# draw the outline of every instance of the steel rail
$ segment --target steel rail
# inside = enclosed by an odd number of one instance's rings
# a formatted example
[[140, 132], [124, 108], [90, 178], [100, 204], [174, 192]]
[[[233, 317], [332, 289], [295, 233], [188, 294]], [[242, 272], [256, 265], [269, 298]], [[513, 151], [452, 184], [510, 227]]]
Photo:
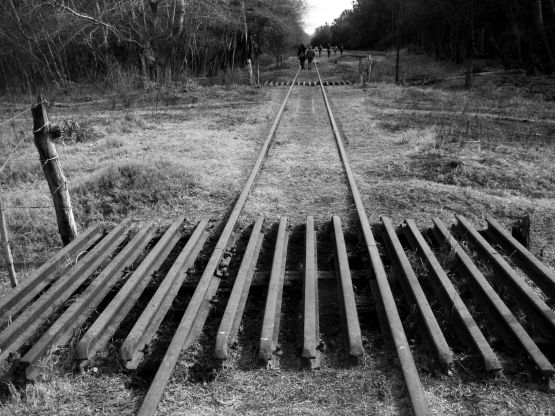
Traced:
[[52, 347], [65, 344], [72, 338], [74, 329], [82, 325], [117, 282], [122, 278], [125, 273], [126, 268], [130, 267], [145, 248], [154, 235], [154, 229], [151, 222], [138, 231], [131, 240], [87, 287], [72, 304], [52, 325], [19, 361], [26, 369], [26, 376], [28, 380], [35, 380], [41, 371], [39, 366], [33, 366]]
[[78, 343], [76, 350], [76, 358], [82, 360], [90, 359], [95, 353], [107, 343], [137, 301], [152, 278], [154, 273], [161, 265], [170, 253], [180, 237], [179, 229], [185, 217], [181, 216], [172, 224], [114, 297], [97, 318]]
[[[182, 350], [188, 346], [196, 333], [194, 325], [202, 327], [208, 314], [211, 295], [217, 291], [221, 279], [215, 274], [230, 240], [237, 221], [260, 169], [278, 125], [293, 87], [293, 84], [289, 89], [279, 110], [247, 180], [237, 200], [206, 267], [166, 353], [138, 412], [139, 416], [152, 416], [156, 411], [157, 407], [163, 396], [166, 386], [177, 363]], [[300, 67], [295, 76], [294, 81], [298, 78]]]
[[68, 261], [75, 263], [78, 259], [89, 247], [95, 243], [104, 235], [99, 224], [90, 227], [82, 233], [74, 240], [59, 251], [51, 258], [41, 266], [28, 278], [15, 289], [8, 292], [9, 293], [0, 300], [0, 326], [20, 311], [34, 298], [50, 284], [60, 277], [56, 272]]
[[539, 331], [547, 338], [555, 340], [555, 312], [541, 299], [515, 270], [504, 260], [503, 256], [494, 249], [478, 232], [466, 218], [461, 215], [456, 216], [460, 225], [465, 232], [467, 237], [476, 244], [479, 249], [485, 254], [487, 259], [494, 267], [497, 272], [495, 275], [501, 283], [505, 285], [509, 293], [516, 301], [536, 326]]
[[208, 219], [202, 219], [198, 224], [177, 258], [143, 311], [124, 341], [120, 350], [120, 354], [128, 369], [136, 369], [143, 357], [143, 349], [148, 346], [170, 308], [182, 285], [187, 276], [188, 271], [192, 267], [209, 235], [208, 229]]
[[306, 363], [312, 368], [319, 366], [319, 352], [317, 348], [319, 345], [319, 319], [318, 296], [318, 288], [316, 251], [316, 239], [314, 227], [314, 218], [308, 215], [306, 221], [305, 246], [304, 277], [303, 288], [303, 332], [302, 357]]
[[508, 347], [517, 350], [523, 351], [530, 362], [533, 371], [545, 379], [555, 374], [555, 370], [549, 361], [522, 326], [474, 263], [440, 219], [434, 217], [433, 221], [435, 225], [433, 231], [439, 241], [445, 242], [455, 253], [462, 266], [462, 270], [468, 279], [470, 289], [488, 312], [488, 316], [493, 322], [500, 336]]
[[425, 341], [431, 343], [435, 351], [440, 364], [444, 370], [448, 370], [453, 364], [453, 354], [434, 315], [427, 299], [407, 256], [406, 255], [392, 223], [388, 217], [382, 216], [381, 219], [385, 230], [384, 234], [387, 248], [392, 258], [398, 266], [400, 270], [400, 283], [408, 303], [416, 305], [420, 317], [420, 321], [426, 333], [427, 337], [423, 337]]
[[60, 278], [36, 301], [22, 312], [10, 326], [0, 333], [0, 360], [7, 358], [8, 354], [16, 351], [25, 344], [30, 337], [34, 335], [47, 320], [52, 312], [65, 302], [111, 255], [125, 239], [130, 225], [130, 220], [126, 219], [119, 224], [92, 249], [81, 262], [79, 262]]
[[341, 313], [346, 334], [347, 348], [350, 356], [360, 358], [364, 352], [360, 326], [353, 287], [346, 246], [342, 230], [341, 222], [339, 216], [333, 216], [332, 221], [334, 233], [334, 245], [338, 299], [341, 305]]
[[510, 257], [514, 256], [524, 265], [523, 269], [527, 274], [543, 291], [548, 296], [555, 301], [555, 272], [540, 261], [528, 250], [508, 233], [497, 221], [492, 218], [486, 218], [488, 225], [488, 233], [494, 236], [505, 246], [510, 248]]
[[224, 360], [228, 358], [228, 346], [235, 342], [240, 324], [253, 278], [256, 264], [260, 251], [263, 238], [262, 228], [264, 217], [258, 217], [254, 225], [239, 269], [219, 327], [216, 339], [214, 355], [217, 359]]
[[[365, 210], [359, 191], [344, 148], [341, 135], [331, 110], [325, 88], [321, 84], [321, 89], [326, 106], [331, 125], [332, 125], [338, 148], [340, 153], [356, 207], [366, 246], [372, 265], [375, 278], [384, 308], [389, 328], [401, 366], [401, 370], [403, 375], [414, 414], [418, 416], [430, 415], [430, 411], [410, 348], [402, 324], [387, 277]], [[321, 80], [317, 65], [315, 65], [318, 77]]]
[[487, 372], [496, 372], [500, 371], [502, 367], [496, 355], [488, 342], [452, 283], [424, 238], [413, 219], [406, 219], [406, 235], [410, 244], [414, 249], [418, 249], [425, 259], [430, 269], [432, 278], [432, 286], [436, 295], [449, 315], [451, 323], [460, 339], [463, 343], [470, 342], [475, 349], [480, 355]]
[[259, 355], [262, 360], [269, 361], [273, 358], [273, 354], [278, 347], [279, 330], [280, 326], [283, 285], [285, 273], [287, 247], [288, 243], [287, 217], [281, 217], [276, 239], [276, 243], [268, 288], [261, 333]]

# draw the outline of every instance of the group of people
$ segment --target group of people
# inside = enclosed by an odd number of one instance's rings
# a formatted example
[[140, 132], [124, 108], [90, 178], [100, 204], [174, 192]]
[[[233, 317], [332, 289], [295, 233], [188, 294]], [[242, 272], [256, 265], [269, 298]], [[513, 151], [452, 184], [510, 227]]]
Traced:
[[[318, 51], [318, 56], [321, 57], [322, 50], [324, 49], [321, 44], [314, 46], [314, 49], [310, 44], [307, 48], [302, 43], [298, 49], [298, 56], [300, 63], [301, 69], [305, 69], [305, 62], [307, 62], [308, 69], [310, 70], [317, 51]], [[332, 45], [328, 43], [326, 47], [327, 52], [327, 56], [330, 57], [331, 52], [332, 48], [335, 56], [338, 49], [342, 57], [344, 48], [342, 44], [338, 45]]]

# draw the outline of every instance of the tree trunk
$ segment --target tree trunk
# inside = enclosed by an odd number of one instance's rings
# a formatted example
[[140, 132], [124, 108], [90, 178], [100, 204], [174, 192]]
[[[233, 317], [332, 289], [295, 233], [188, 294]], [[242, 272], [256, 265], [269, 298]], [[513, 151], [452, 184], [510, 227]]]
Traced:
[[246, 63], [248, 58], [249, 58], [249, 53], [248, 28], [246, 16], [245, 0], [241, 0], [241, 10], [243, 21], [243, 38], [244, 44], [243, 59], [243, 63]]
[[395, 16], [396, 36], [396, 53], [395, 74], [395, 84], [399, 84], [400, 59], [401, 37], [401, 5], [400, 0], [397, 0], [396, 5], [397, 10], [396, 11], [397, 16]]
[[77, 235], [77, 231], [70, 200], [67, 182], [60, 165], [56, 148], [50, 137], [50, 125], [44, 103], [42, 98], [39, 94], [38, 100], [39, 104], [32, 108], [33, 122], [34, 142], [39, 154], [41, 164], [52, 196], [57, 218], [58, 228], [63, 244], [67, 246]]
[[173, 26], [172, 33], [173, 37], [178, 37], [182, 33], [184, 24], [185, 6], [185, 0], [175, 0], [175, 13], [173, 21]]
[[12, 287], [17, 288], [18, 282], [13, 262], [13, 259], [9, 242], [7, 227], [4, 214], [4, 210], [3, 205], [1, 187], [0, 189], [0, 236], [1, 242], [3, 246], [6, 264], [8, 269], [10, 280]]
[[534, 0], [534, 9], [535, 21], [536, 29], [542, 41], [544, 46], [545, 56], [545, 67], [546, 72], [553, 72], [554, 62], [552, 52], [546, 32], [543, 19], [542, 0]]
[[508, 7], [508, 12], [510, 20], [510, 24], [511, 30], [515, 39], [516, 48], [517, 54], [517, 59], [520, 67], [523, 65], [522, 42], [520, 30], [518, 26], [518, 22], [516, 16], [517, 11], [516, 8], [517, 6], [515, 0], [513, 0], [512, 4]]

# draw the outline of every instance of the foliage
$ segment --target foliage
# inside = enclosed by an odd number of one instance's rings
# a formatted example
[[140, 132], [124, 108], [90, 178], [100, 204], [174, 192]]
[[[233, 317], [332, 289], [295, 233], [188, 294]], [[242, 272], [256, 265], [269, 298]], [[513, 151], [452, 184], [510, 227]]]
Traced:
[[255, 59], [262, 51], [277, 52], [295, 43], [304, 35], [301, 26], [301, 16], [304, 9], [304, 0], [285, 0], [278, 2], [262, 0], [98, 0], [93, 2], [86, 0], [8, 0], [0, 2], [0, 91], [14, 84], [25, 92], [33, 86], [50, 81], [78, 81], [109, 82], [114, 72], [135, 74], [135, 83], [142, 85], [152, 80], [163, 82], [180, 79], [189, 75], [213, 75], [219, 71], [227, 71], [245, 63], [248, 58]]
[[404, 44], [415, 45], [424, 50], [427, 54], [459, 63], [473, 56], [500, 57], [506, 66], [524, 68], [530, 73], [538, 72], [551, 73], [555, 68], [553, 45], [555, 45], [555, 0], [484, 0], [480, 2], [473, 0], [354, 0], [353, 9], [344, 11], [333, 23], [330, 27], [324, 26], [317, 29], [314, 40], [331, 31], [331, 43], [336, 44], [344, 43], [345, 47], [353, 49], [390, 47], [395, 43], [398, 34]]

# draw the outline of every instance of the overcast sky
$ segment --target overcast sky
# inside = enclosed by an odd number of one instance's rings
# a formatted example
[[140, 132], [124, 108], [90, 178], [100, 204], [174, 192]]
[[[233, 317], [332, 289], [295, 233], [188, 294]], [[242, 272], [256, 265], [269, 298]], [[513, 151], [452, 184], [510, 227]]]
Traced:
[[306, 32], [312, 35], [316, 27], [323, 25], [327, 22], [327, 23], [331, 24], [335, 18], [339, 17], [339, 16], [343, 10], [352, 8], [352, 0], [307, 0], [308, 6], [308, 11], [305, 16], [305, 23], [304, 27]]

